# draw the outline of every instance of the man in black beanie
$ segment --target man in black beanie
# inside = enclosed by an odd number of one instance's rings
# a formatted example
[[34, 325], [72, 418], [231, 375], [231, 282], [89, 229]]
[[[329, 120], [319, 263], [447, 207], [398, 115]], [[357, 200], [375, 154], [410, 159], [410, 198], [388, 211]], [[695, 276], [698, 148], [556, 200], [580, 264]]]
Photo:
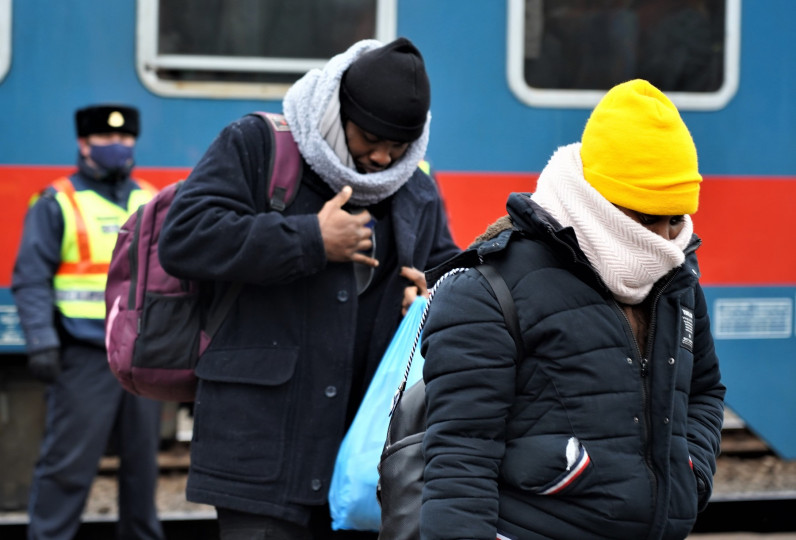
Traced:
[[417, 167], [425, 154], [429, 133], [430, 86], [421, 54], [408, 39], [400, 38], [386, 45], [372, 39], [359, 42], [329, 61], [324, 68], [310, 71], [290, 88], [283, 102], [284, 114], [304, 163], [300, 190], [282, 213], [268, 208], [262, 177], [274, 154], [268, 127], [260, 117], [245, 116], [226, 127], [200, 160], [177, 195], [162, 229], [159, 256], [164, 268], [174, 276], [212, 282], [218, 290], [233, 282], [243, 282], [243, 290], [200, 362], [187, 499], [216, 507], [222, 539], [276, 538], [305, 539], [340, 538], [375, 538], [376, 524], [370, 532], [332, 531], [327, 497], [338, 448], [407, 306], [426, 289], [422, 270], [438, 265], [460, 251], [452, 240], [443, 206], [434, 182]]

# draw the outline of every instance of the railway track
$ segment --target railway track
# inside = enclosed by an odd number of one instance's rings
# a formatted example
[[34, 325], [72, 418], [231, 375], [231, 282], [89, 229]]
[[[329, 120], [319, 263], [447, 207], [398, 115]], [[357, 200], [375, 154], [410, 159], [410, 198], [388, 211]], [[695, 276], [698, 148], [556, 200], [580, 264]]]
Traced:
[[[699, 517], [693, 532], [699, 536], [710, 533], [746, 531], [764, 535], [768, 533], [793, 533], [796, 539], [796, 461], [787, 461], [777, 458], [762, 441], [742, 425], [728, 422], [722, 435], [722, 454], [719, 459], [714, 484], [714, 493], [709, 506]], [[158, 508], [168, 539], [214, 540], [218, 538], [214, 508], [185, 501], [185, 484], [190, 461], [188, 442], [176, 442], [160, 452], [158, 458], [161, 474], [158, 486], [157, 500]], [[115, 473], [118, 467], [118, 459], [108, 455], [101, 462], [84, 515], [84, 522], [78, 538], [82, 540], [113, 538], [113, 527], [117, 514]], [[7, 540], [23, 540], [27, 517], [23, 510], [0, 513], [0, 538]]]
[[698, 534], [713, 533], [728, 533], [742, 531], [764, 535], [790, 533], [796, 538], [796, 461], [787, 461], [777, 458], [764, 443], [746, 428], [729, 426], [722, 432], [722, 453], [718, 460], [713, 495], [707, 509], [700, 514], [693, 531]]

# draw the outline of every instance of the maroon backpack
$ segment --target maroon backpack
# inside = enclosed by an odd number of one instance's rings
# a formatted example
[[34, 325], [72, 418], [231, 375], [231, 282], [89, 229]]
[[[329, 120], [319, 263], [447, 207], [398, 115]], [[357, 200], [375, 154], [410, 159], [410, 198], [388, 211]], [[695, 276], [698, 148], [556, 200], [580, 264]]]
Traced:
[[[134, 394], [159, 400], [183, 402], [193, 401], [197, 383], [194, 368], [235, 301], [242, 285], [232, 284], [214, 311], [206, 314], [206, 325], [201, 323], [203, 313], [199, 301], [199, 282], [172, 277], [161, 267], [158, 256], [158, 239], [168, 210], [181, 185], [181, 181], [164, 188], [149, 202], [138, 209], [120, 229], [109, 267], [105, 296], [106, 304], [106, 344], [110, 368], [125, 389]], [[269, 205], [272, 210], [282, 211], [292, 202], [300, 186], [302, 164], [298, 149], [287, 124], [281, 115], [258, 112], [253, 114], [264, 119], [272, 139], [272, 162], [267, 176]]]

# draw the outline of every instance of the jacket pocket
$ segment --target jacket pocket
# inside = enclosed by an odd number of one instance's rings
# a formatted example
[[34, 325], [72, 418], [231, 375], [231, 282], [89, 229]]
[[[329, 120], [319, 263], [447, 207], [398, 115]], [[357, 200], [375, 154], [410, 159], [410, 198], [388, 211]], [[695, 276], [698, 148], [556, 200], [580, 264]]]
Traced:
[[706, 508], [712, 493], [711, 484], [704, 477], [700, 470], [692, 465], [696, 481], [697, 489], [697, 512], [703, 511]]
[[700, 485], [699, 475], [689, 455], [687, 440], [683, 437], [672, 437], [672, 460], [670, 465], [671, 475], [671, 493], [669, 515], [673, 518], [685, 521], [695, 521], [697, 514]]
[[587, 473], [592, 467], [591, 457], [585, 448], [576, 437], [563, 435], [541, 435], [516, 440], [508, 443], [503, 464], [503, 474], [509, 482], [524, 490], [541, 495], [555, 495], [573, 490], [582, 483]]
[[298, 356], [298, 348], [250, 348], [248, 349], [234, 349], [208, 350], [200, 359], [195, 371], [198, 378], [216, 382], [239, 383], [266, 386], [277, 386], [285, 383], [291, 379], [295, 369]]
[[298, 357], [298, 348], [253, 348], [239, 349], [208, 350], [200, 359], [196, 372], [199, 382], [194, 409], [194, 430], [192, 443], [192, 468], [212, 475], [250, 483], [272, 480], [280, 475], [284, 453], [289, 443], [288, 423], [291, 398], [292, 380]]

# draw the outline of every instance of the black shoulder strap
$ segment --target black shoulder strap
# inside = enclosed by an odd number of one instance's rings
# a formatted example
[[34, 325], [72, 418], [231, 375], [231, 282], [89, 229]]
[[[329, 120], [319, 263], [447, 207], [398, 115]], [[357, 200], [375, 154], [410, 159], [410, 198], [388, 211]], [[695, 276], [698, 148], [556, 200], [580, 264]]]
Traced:
[[230, 285], [216, 309], [209, 315], [205, 327], [204, 332], [209, 338], [213, 337], [225, 319], [236, 300], [243, 286], [243, 282], [235, 282]]
[[[482, 262], [472, 267], [483, 275], [494, 292], [500, 306], [509, 332], [515, 343], [517, 354], [516, 362], [520, 362], [524, 357], [524, 347], [515, 304], [509, 288], [498, 271], [488, 264]], [[393, 413], [405, 390], [414, 355], [419, 343], [421, 334], [432, 302], [437, 289], [446, 278], [457, 273], [466, 271], [469, 267], [459, 267], [448, 270], [440, 277], [429, 291], [429, 296], [422, 315], [409, 356], [402, 381], [394, 395], [390, 415]]]
[[486, 263], [482, 263], [474, 268], [483, 275], [490, 285], [501, 307], [507, 327], [515, 342], [518, 354], [517, 361], [521, 361], [524, 356], [524, 347], [515, 304], [509, 288], [500, 274], [494, 267]]

